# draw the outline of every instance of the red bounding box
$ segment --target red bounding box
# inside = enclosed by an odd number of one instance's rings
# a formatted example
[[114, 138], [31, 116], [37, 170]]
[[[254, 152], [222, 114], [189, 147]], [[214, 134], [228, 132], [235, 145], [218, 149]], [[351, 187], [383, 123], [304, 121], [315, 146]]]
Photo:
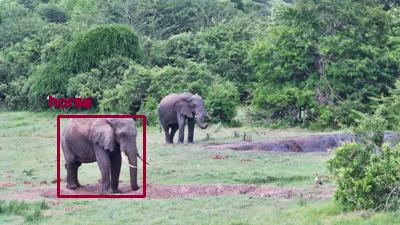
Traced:
[[[74, 114], [62, 114], [57, 116], [57, 197], [60, 198], [146, 198], [146, 115], [96, 115], [78, 114], [72, 115]], [[65, 119], [72, 118], [125, 118], [142, 119], [142, 133], [143, 143], [142, 154], [143, 158], [142, 165], [143, 170], [142, 171], [142, 193], [138, 194], [75, 194], [62, 194], [61, 191], [60, 158], [61, 157], [60, 136], [61, 134], [60, 129], [60, 125], [61, 119]]]

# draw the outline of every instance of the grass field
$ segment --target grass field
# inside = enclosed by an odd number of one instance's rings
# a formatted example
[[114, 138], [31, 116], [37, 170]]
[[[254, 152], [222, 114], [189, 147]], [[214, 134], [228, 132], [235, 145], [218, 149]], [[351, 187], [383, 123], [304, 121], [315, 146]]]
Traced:
[[[400, 212], [371, 214], [363, 211], [342, 213], [331, 198], [325, 199], [292, 197], [288, 198], [278, 197], [255, 197], [244, 195], [227, 196], [226, 195], [189, 198], [155, 199], [148, 198], [144, 199], [56, 199], [52, 198], [32, 199], [25, 203], [7, 200], [0, 200], [0, 224], [24, 224], [29, 223], [52, 224], [228, 224], [400, 224]], [[163, 134], [155, 127], [149, 127], [147, 137], [147, 155], [150, 163], [147, 174], [148, 183], [164, 185], [181, 184], [255, 184], [282, 187], [305, 188], [313, 188], [313, 180], [316, 172], [327, 178], [324, 185], [334, 185], [326, 169], [326, 162], [331, 156], [327, 153], [285, 153], [250, 151], [241, 152], [228, 150], [207, 150], [201, 147], [204, 144], [240, 141], [244, 133], [251, 135], [253, 140], [276, 140], [292, 137], [309, 135], [313, 132], [299, 129], [273, 130], [262, 128], [225, 128], [220, 125], [214, 125], [205, 130], [195, 130], [195, 145], [163, 145]], [[8, 194], [54, 187], [53, 181], [56, 175], [56, 114], [48, 113], [14, 112], [0, 112], [0, 199], [6, 199]], [[96, 163], [83, 165], [80, 169], [79, 176], [82, 184], [97, 182], [100, 176]], [[121, 180], [125, 183], [129, 177], [127, 168], [123, 166]], [[223, 155], [224, 159], [214, 159], [213, 155]], [[65, 170], [62, 166], [61, 171], [65, 177]]]

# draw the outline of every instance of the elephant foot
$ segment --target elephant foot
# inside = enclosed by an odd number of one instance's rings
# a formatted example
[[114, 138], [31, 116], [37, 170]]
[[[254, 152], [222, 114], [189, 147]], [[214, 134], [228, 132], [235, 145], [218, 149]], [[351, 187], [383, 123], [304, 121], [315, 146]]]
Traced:
[[82, 185], [78, 184], [80, 185], [74, 184], [68, 184], [67, 183], [66, 188], [71, 189], [76, 189]]
[[133, 186], [131, 186], [132, 191], [134, 191], [139, 190], [139, 186], [137, 185]]
[[112, 193], [115, 194], [122, 193], [118, 188], [116, 189], [112, 189]]

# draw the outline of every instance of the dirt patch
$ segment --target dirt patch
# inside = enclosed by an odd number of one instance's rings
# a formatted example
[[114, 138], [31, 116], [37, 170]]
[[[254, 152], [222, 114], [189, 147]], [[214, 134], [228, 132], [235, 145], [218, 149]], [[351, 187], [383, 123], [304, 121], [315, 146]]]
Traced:
[[[300, 188], [278, 187], [249, 184], [195, 184], [171, 185], [149, 184], [147, 187], [147, 198], [158, 199], [189, 198], [211, 196], [236, 195], [247, 195], [255, 197], [278, 197], [289, 198], [297, 196], [298, 197], [307, 197], [315, 199], [330, 198], [335, 188], [328, 186], [322, 186], [318, 188]], [[6, 192], [0, 196], [0, 200], [23, 200], [27, 201], [34, 200], [39, 200], [45, 198], [49, 199], [51, 203], [57, 200], [55, 188], [41, 188], [37, 189], [20, 191]], [[83, 194], [89, 195], [98, 194], [98, 190], [100, 189], [100, 184], [90, 184], [77, 189], [72, 190], [64, 188], [61, 189], [62, 194], [68, 195], [72, 194], [76, 195]], [[142, 190], [131, 192], [128, 184], [121, 184], [120, 186], [121, 194], [140, 194]]]
[[9, 187], [16, 186], [16, 183], [14, 182], [6, 181], [2, 181], [4, 182], [0, 182], [0, 187]]
[[[356, 138], [351, 134], [346, 133], [342, 134], [316, 135], [313, 136], [294, 138], [278, 141], [254, 142], [248, 142], [242, 141], [233, 143], [221, 144], [211, 144], [203, 145], [204, 148], [209, 149], [214, 149], [218, 150], [229, 149], [240, 151], [253, 150], [272, 151], [281, 152], [325, 152], [330, 149], [334, 149], [338, 147], [342, 144], [346, 142], [354, 141]], [[394, 143], [400, 141], [400, 133], [386, 133], [384, 138], [386, 142]]]
[[229, 157], [226, 155], [218, 154], [214, 154], [216, 155], [212, 155], [211, 158], [214, 159], [225, 159]]

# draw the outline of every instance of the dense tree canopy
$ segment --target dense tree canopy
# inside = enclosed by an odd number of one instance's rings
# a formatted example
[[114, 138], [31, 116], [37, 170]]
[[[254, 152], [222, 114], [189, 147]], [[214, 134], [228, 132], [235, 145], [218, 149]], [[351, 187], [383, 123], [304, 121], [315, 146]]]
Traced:
[[386, 98], [392, 92], [388, 91], [399, 77], [400, 53], [400, 10], [398, 1], [352, 0], [345, 1], [311, 0], [284, 1], [276, 0], [201, 0], [197, 1], [181, 0], [131, 0], [101, 1], [89, 0], [61, 0], [57, 1], [29, 0], [12, 1], [0, 1], [0, 104], [10, 109], [45, 109], [46, 95], [90, 97], [95, 100], [94, 110], [110, 111], [114, 110], [123, 113], [148, 113], [155, 121], [154, 111], [160, 98], [172, 92], [191, 91], [202, 95], [215, 120], [231, 122], [235, 117], [237, 107], [246, 107], [253, 119], [271, 123], [311, 126], [321, 128], [337, 128], [355, 123], [354, 110], [369, 113], [376, 109], [377, 101], [371, 99]]

